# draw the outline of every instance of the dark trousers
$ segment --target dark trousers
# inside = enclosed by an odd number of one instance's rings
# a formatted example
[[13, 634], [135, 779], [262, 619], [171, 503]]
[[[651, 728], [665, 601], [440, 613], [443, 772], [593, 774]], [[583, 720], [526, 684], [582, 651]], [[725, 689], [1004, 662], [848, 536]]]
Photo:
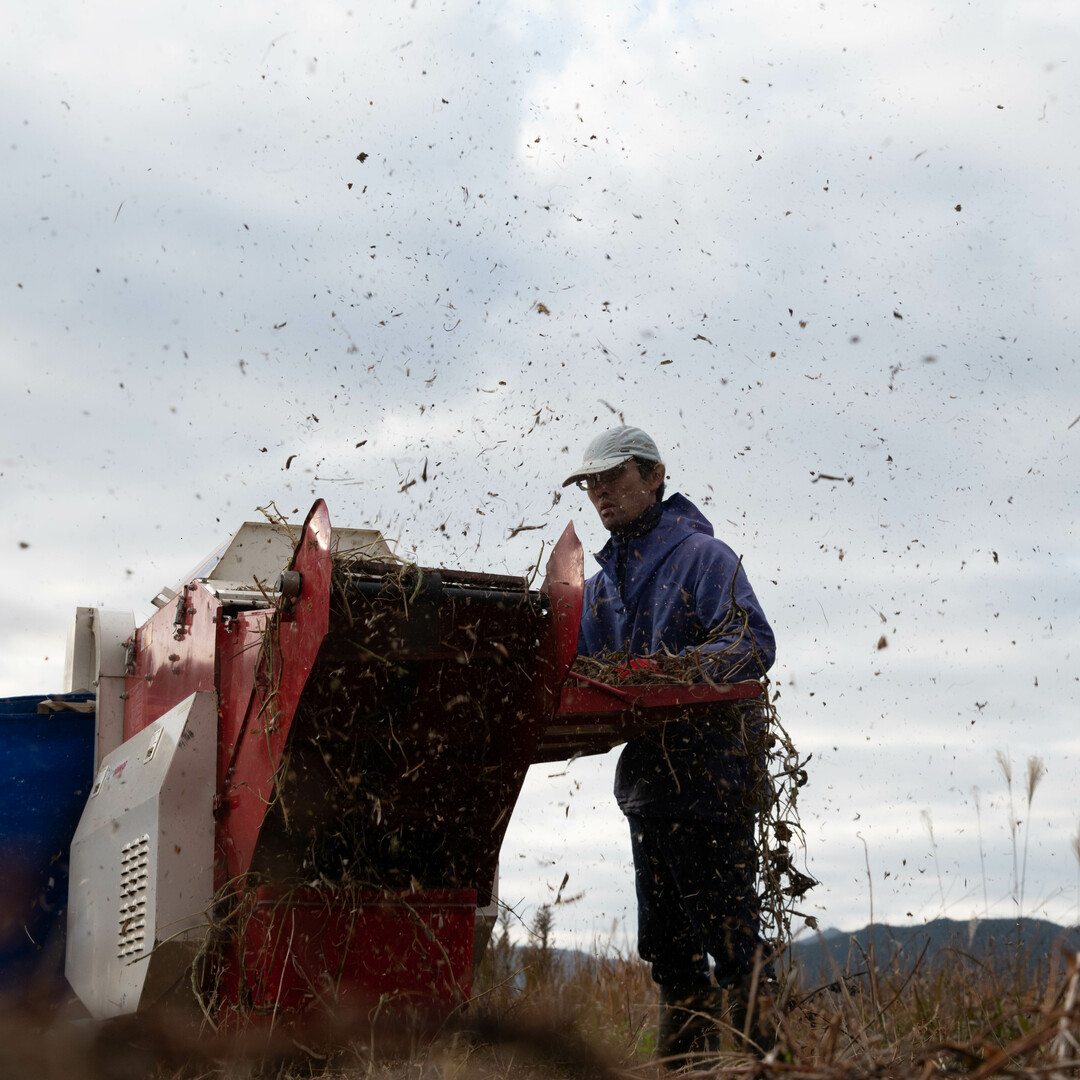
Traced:
[[710, 955], [717, 985], [728, 988], [744, 983], [753, 971], [760, 938], [760, 909], [755, 887], [755, 857], [753, 823], [700, 820], [676, 820], [628, 815], [635, 869], [639, 927], [639, 954], [652, 965], [652, 979], [663, 987], [689, 988], [710, 986]]

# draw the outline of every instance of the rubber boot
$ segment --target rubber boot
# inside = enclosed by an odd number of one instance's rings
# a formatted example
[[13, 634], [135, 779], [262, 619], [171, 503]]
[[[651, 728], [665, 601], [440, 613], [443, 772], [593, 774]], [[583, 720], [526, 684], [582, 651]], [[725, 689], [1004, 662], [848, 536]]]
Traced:
[[728, 990], [728, 1004], [726, 1022], [728, 1039], [734, 1050], [763, 1056], [776, 1046], [776, 986], [771, 980], [763, 980], [758, 983], [751, 1009], [749, 980]]
[[719, 1035], [716, 1023], [720, 992], [710, 987], [698, 987], [682, 988], [661, 986], [657, 1044], [657, 1056], [667, 1069], [676, 1070], [719, 1050]]

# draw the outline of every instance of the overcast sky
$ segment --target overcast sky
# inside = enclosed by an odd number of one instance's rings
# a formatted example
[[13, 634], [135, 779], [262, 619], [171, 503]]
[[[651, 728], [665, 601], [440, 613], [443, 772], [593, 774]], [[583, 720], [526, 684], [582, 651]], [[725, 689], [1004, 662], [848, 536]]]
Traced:
[[[1015, 914], [1014, 846], [999, 751], [1011, 757], [1025, 911], [1076, 922], [1080, 568], [1076, 519], [1080, 398], [1076, 324], [1080, 13], [1067, 0], [613, 4], [589, 0], [145, 5], [44, 0], [11, 12], [0, 52], [3, 140], [0, 536], [5, 566], [0, 642], [0, 695], [59, 689], [68, 622], [77, 603], [152, 613], [148, 600], [269, 502], [299, 520], [320, 496], [338, 525], [375, 526], [423, 565], [526, 574], [572, 519], [590, 552], [606, 539], [583, 494], [559, 486], [591, 436], [623, 418], [652, 432], [666, 457], [672, 488], [696, 501], [740, 555], [778, 637], [779, 712], [800, 751], [814, 756], [801, 802], [810, 871], [822, 880], [805, 905], [827, 925], [855, 928], [877, 920]], [[556, 913], [561, 940], [633, 939], [634, 903], [627, 830], [610, 794], [613, 757], [533, 769], [503, 849], [503, 895], [527, 920], [567, 874], [582, 899]], [[1028, 812], [1025, 774], [1030, 754], [1048, 767]]]

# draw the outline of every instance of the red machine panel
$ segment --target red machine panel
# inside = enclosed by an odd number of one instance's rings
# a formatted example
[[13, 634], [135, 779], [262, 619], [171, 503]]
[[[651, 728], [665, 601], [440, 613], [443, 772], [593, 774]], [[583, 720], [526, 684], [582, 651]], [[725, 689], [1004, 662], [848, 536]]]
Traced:
[[279, 771], [296, 710], [328, 629], [332, 567], [329, 517], [324, 501], [318, 500], [308, 515], [290, 569], [300, 574], [299, 596], [293, 601], [283, 599], [277, 617], [264, 626], [254, 677], [254, 689], [223, 784], [219, 830], [219, 849], [225, 859], [225, 875], [230, 879], [247, 872], [267, 810], [281, 795]]
[[425, 1012], [439, 1017], [468, 999], [471, 988], [471, 967], [476, 899], [474, 891], [431, 891], [417, 895], [388, 896], [369, 892], [321, 893], [317, 890], [262, 887], [248, 896], [241, 910], [240, 933], [229, 947], [227, 974], [219, 986], [225, 1024], [256, 1018], [287, 1017], [320, 1008], [346, 1014], [363, 1012], [366, 1019], [372, 1006], [380, 1003], [392, 1017]]
[[134, 662], [125, 683], [127, 697], [124, 716], [124, 738], [130, 738], [193, 693], [199, 691], [216, 691], [217, 627], [220, 605], [216, 598], [204, 588], [189, 584], [182, 589], [176, 600], [162, 608], [136, 632]]

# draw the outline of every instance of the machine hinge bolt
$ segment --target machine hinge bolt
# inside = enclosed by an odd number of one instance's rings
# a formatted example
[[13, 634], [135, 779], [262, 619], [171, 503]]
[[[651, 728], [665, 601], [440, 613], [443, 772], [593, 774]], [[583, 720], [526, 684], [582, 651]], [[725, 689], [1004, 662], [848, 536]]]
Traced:
[[296, 571], [283, 571], [279, 577], [276, 586], [276, 590], [289, 600], [294, 600], [300, 596], [302, 589], [303, 573]]

